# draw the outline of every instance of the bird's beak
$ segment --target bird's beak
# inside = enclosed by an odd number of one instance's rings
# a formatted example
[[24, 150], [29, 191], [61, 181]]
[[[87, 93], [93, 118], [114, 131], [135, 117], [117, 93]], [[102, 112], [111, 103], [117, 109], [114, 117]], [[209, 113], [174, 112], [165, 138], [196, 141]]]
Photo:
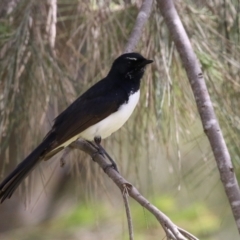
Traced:
[[145, 65], [150, 64], [155, 61], [146, 59], [145, 62], [144, 60]]
[[139, 67], [145, 67], [147, 65], [152, 63], [153, 61], [154, 60], [150, 60], [146, 59], [142, 61], [139, 65]]

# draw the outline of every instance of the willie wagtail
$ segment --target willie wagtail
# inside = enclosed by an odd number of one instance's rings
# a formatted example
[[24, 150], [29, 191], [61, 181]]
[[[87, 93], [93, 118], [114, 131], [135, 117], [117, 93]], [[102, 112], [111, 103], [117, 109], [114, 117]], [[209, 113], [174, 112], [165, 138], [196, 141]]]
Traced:
[[7, 198], [11, 197], [13, 193], [22, 181], [35, 167], [39, 163], [43, 160], [47, 160], [79, 138], [89, 141], [95, 141], [99, 147], [101, 140], [109, 136], [120, 128], [128, 119], [132, 113], [138, 102], [140, 94], [140, 81], [144, 73], [146, 65], [154, 62], [145, 58], [138, 53], [126, 53], [117, 58], [113, 63], [108, 75], [90, 88], [78, 98], [55, 119], [52, 127], [38, 147], [17, 166], [3, 181], [0, 185], [0, 199], [1, 203]]

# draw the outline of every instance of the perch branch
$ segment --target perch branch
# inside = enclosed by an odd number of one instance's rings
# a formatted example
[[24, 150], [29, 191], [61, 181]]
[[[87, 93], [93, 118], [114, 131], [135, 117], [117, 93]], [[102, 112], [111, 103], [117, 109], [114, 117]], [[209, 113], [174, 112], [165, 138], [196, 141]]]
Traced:
[[204, 131], [208, 138], [216, 161], [222, 182], [228, 199], [240, 234], [240, 193], [238, 183], [234, 171], [229, 152], [227, 147], [220, 127], [214, 111], [213, 107], [199, 63], [193, 50], [189, 39], [179, 17], [172, 0], [158, 0], [157, 2], [162, 15], [165, 20], [166, 24], [178, 51], [189, 80], [196, 102], [199, 114], [201, 118]]
[[96, 149], [91, 146], [90, 144], [83, 140], [78, 140], [70, 145], [70, 147], [81, 150], [90, 155], [93, 159], [104, 171], [113, 181], [119, 188], [122, 193], [127, 186], [129, 196], [135, 200], [155, 216], [158, 221], [162, 226], [167, 236], [171, 235], [171, 238], [177, 240], [183, 240], [187, 239], [192, 240], [196, 240], [198, 239], [186, 231], [179, 228], [164, 214], [147, 200], [147, 199], [142, 196], [136, 188], [122, 177], [119, 173], [109, 166], [109, 164], [104, 157], [100, 154], [96, 153]]

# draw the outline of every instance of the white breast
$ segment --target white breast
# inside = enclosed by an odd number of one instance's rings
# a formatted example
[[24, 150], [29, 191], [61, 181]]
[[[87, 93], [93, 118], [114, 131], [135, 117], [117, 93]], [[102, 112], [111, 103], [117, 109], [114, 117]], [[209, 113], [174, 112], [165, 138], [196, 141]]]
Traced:
[[129, 96], [129, 98], [128, 102], [123, 105], [115, 112], [96, 124], [88, 128], [81, 133], [77, 135], [65, 142], [56, 148], [65, 147], [66, 147], [79, 138], [82, 138], [90, 141], [94, 141], [94, 137], [99, 136], [103, 139], [109, 136], [123, 126], [123, 125], [128, 119], [137, 105], [140, 95], [140, 90], [138, 90], [138, 91]]
[[138, 90], [138, 91], [129, 96], [129, 99], [127, 103], [123, 105], [115, 112], [96, 124], [88, 128], [81, 133], [79, 137], [92, 141], [94, 140], [94, 137], [99, 136], [103, 139], [109, 136], [123, 126], [123, 125], [128, 119], [132, 113], [136, 106], [138, 102], [140, 94], [140, 90]]

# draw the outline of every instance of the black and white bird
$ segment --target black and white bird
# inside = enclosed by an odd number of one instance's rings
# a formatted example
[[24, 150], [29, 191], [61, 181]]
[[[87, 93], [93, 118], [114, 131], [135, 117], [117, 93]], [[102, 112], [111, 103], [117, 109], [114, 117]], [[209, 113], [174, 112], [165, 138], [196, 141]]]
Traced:
[[126, 53], [117, 58], [113, 63], [108, 75], [90, 88], [78, 98], [55, 119], [52, 127], [38, 147], [17, 166], [3, 181], [0, 185], [0, 199], [1, 203], [7, 198], [11, 197], [13, 193], [22, 181], [42, 160], [46, 160], [50, 158], [73, 142], [80, 138], [90, 141], [95, 141], [100, 148], [100, 140], [109, 136], [123, 126], [130, 116], [138, 103], [140, 94], [140, 81], [144, 73], [146, 65], [154, 62], [145, 58], [138, 53]]

